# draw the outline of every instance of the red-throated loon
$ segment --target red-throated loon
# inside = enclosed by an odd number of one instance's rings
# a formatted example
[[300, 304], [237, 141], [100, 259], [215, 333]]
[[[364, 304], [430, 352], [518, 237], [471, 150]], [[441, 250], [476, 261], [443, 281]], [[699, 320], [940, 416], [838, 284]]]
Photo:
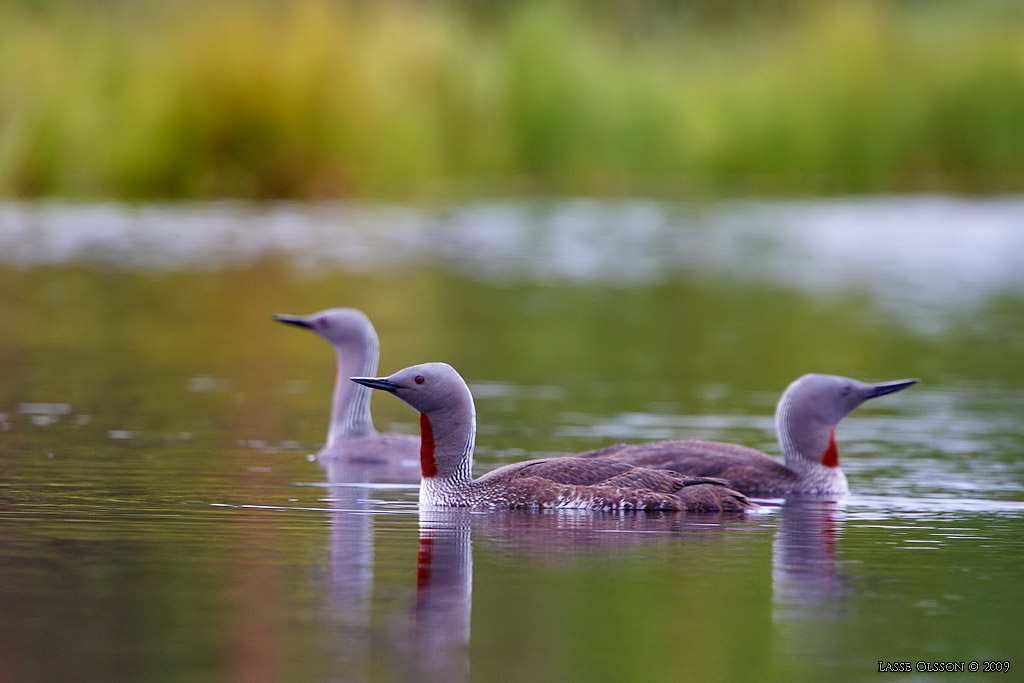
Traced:
[[866, 400], [901, 390], [916, 383], [916, 378], [872, 384], [841, 376], [808, 374], [792, 382], [778, 401], [775, 418], [776, 429], [785, 462], [754, 449], [730, 443], [694, 440], [663, 441], [640, 444], [621, 444], [581, 454], [583, 458], [606, 459], [647, 467], [667, 469], [691, 476], [708, 476], [726, 480], [734, 489], [753, 496], [783, 496], [794, 493], [839, 494], [848, 492], [847, 480], [839, 465], [834, 429], [841, 420]]
[[378, 336], [368, 317], [360, 311], [352, 308], [336, 308], [321, 311], [307, 316], [275, 315], [273, 320], [308, 329], [332, 344], [336, 357], [335, 381], [330, 421], [326, 443], [319, 455], [322, 460], [343, 459], [361, 467], [381, 471], [363, 473], [371, 478], [399, 482], [416, 481], [419, 477], [419, 439], [411, 435], [376, 432], [370, 413], [370, 390], [347, 381], [349, 376], [376, 374], [379, 352]]
[[392, 393], [420, 412], [421, 434], [421, 480], [419, 504], [422, 509], [445, 507], [583, 508], [599, 510], [644, 510], [737, 511], [757, 507], [743, 496], [714, 479], [681, 475], [665, 470], [651, 469], [609, 459], [559, 458], [535, 460], [502, 466], [473, 481], [472, 470], [476, 425], [474, 401], [465, 380], [450, 366], [444, 363], [427, 363], [406, 368], [386, 378], [352, 377], [355, 383]]

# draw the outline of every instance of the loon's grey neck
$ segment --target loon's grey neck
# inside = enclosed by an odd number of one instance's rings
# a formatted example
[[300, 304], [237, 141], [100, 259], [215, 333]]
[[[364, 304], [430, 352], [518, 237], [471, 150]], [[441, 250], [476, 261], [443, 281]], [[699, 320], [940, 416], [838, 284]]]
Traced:
[[847, 478], [840, 468], [834, 433], [835, 425], [815, 417], [813, 408], [806, 405], [797, 405], [791, 394], [783, 394], [776, 413], [776, 430], [783, 453], [785, 465], [799, 477], [799, 490], [806, 493], [841, 494], [848, 491]]
[[475, 405], [467, 387], [465, 395], [445, 406], [421, 415], [421, 488], [419, 502], [421, 508], [431, 508], [440, 505], [472, 505], [473, 478], [472, 474], [476, 429]]
[[816, 419], [805, 410], [794, 409], [794, 402], [791, 395], [787, 393], [780, 400], [776, 414], [776, 429], [779, 442], [782, 449], [785, 465], [795, 472], [802, 474], [821, 466], [831, 469], [838, 469], [838, 458], [834, 438], [834, 426]]
[[379, 347], [372, 340], [368, 340], [362, 348], [335, 349], [336, 361], [335, 383], [333, 395], [331, 419], [328, 432], [327, 445], [329, 447], [346, 438], [376, 433], [370, 413], [371, 389], [349, 381], [350, 376], [368, 376], [376, 373], [379, 355]]

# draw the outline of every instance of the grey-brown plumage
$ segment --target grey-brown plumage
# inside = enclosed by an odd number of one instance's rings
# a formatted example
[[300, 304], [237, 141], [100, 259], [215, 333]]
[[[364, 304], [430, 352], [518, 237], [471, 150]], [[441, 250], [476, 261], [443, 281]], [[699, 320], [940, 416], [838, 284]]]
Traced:
[[609, 459], [645, 467], [664, 469], [701, 476], [714, 477], [728, 482], [730, 486], [749, 495], [766, 495], [783, 490], [789, 492], [798, 489], [800, 485], [800, 476], [775, 458], [758, 450], [730, 443], [696, 440], [678, 440], [638, 444], [620, 444], [582, 454], [583, 459]]
[[783, 496], [794, 493], [831, 494], [848, 492], [847, 480], [839, 465], [834, 430], [842, 418], [868, 399], [901, 390], [918, 381], [908, 380], [871, 384], [840, 376], [809, 374], [794, 381], [781, 396], [776, 411], [776, 429], [784, 457], [782, 462], [758, 450], [731, 443], [694, 440], [661, 441], [642, 444], [621, 444], [580, 454], [582, 458], [609, 459], [641, 466], [667, 469], [689, 475], [721, 478], [737, 490], [752, 496]]
[[428, 363], [404, 369], [386, 378], [352, 377], [354, 382], [393, 393], [421, 413], [421, 471], [420, 506], [426, 509], [437, 507], [578, 508], [601, 510], [739, 511], [755, 507], [746, 497], [713, 478], [688, 476], [611, 460], [576, 458], [558, 458], [528, 461], [498, 468], [474, 481], [471, 472], [476, 427], [474, 403], [467, 384], [452, 367], [443, 363]]
[[581, 507], [595, 509], [691, 511], [696, 512], [735, 511], [754, 507], [744, 496], [727, 487], [721, 479], [683, 475], [663, 469], [654, 469], [617, 461], [567, 457], [529, 461], [497, 469], [474, 482], [479, 488], [478, 494], [489, 506], [547, 508]]

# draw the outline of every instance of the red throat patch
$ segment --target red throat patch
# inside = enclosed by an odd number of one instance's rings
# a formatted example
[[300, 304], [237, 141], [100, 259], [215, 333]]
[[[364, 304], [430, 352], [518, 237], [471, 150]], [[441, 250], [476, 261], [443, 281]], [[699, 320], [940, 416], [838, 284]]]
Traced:
[[429, 584], [430, 580], [432, 557], [432, 538], [420, 538], [419, 541], [417, 565], [417, 588], [420, 589], [426, 588]]
[[419, 541], [417, 565], [417, 582], [416, 619], [418, 625], [421, 615], [421, 610], [425, 608], [425, 604], [424, 600], [426, 596], [425, 592], [430, 586], [431, 579], [432, 547], [433, 539], [421, 537]]
[[821, 459], [821, 464], [825, 466], [834, 468], [839, 466], [839, 461], [837, 448], [835, 440], [834, 428], [830, 430], [830, 438], [828, 446], [824, 452]]
[[425, 478], [431, 478], [437, 475], [437, 468], [434, 456], [435, 450], [435, 445], [432, 425], [428, 416], [424, 413], [420, 413], [421, 439], [421, 447], [420, 451], [421, 461], [421, 475]]

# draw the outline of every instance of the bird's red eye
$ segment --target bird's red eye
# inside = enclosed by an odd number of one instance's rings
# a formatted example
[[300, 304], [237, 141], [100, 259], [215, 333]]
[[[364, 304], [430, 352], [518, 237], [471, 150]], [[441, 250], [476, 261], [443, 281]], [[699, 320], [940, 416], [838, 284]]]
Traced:
[[317, 319], [317, 325], [323, 327], [327, 326], [327, 318], [322, 316]]
[[421, 375], [417, 375], [414, 379], [414, 381], [418, 384], [423, 384], [425, 380], [425, 378]]

